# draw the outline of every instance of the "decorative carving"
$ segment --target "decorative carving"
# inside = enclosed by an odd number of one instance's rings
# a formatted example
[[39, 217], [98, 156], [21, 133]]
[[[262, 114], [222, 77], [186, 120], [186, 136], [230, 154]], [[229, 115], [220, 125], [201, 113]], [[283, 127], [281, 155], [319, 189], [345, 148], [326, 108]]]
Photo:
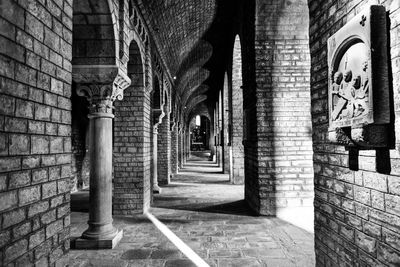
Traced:
[[77, 94], [80, 96], [86, 97], [89, 102], [89, 113], [112, 113], [114, 100], [123, 100], [123, 91], [130, 85], [131, 81], [117, 66], [106, 66], [103, 65], [99, 66], [73, 66], [73, 79], [77, 84]]
[[[386, 31], [386, 12], [383, 6], [372, 5], [361, 12], [341, 29], [328, 39], [328, 48], [329, 88], [328, 92], [329, 104], [329, 139], [333, 142], [348, 146], [383, 147], [388, 145], [387, 131], [384, 130], [390, 122], [390, 108], [388, 74], [387, 40]], [[378, 132], [384, 136], [378, 136], [375, 132]]]
[[370, 59], [365, 45], [361, 43], [354, 44], [346, 51], [337, 67], [331, 74], [330, 91], [330, 95], [331, 101], [330, 105], [331, 118], [332, 124], [338, 127], [342, 127], [351, 126], [357, 124], [361, 124], [372, 123], [373, 119], [372, 101], [369, 86], [370, 88], [369, 78], [370, 74], [369, 69], [369, 65]]

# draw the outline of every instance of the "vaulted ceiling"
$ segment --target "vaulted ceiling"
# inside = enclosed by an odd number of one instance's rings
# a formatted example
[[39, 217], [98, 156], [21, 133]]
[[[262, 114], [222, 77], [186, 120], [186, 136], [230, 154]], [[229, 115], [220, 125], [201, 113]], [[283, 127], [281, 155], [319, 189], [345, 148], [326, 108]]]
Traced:
[[143, 14], [153, 33], [153, 37], [164, 61], [172, 75], [176, 77], [174, 87], [178, 96], [182, 101], [182, 108], [193, 105], [193, 99], [204, 101], [207, 97], [213, 99], [213, 91], [217, 91], [225, 70], [225, 57], [229, 47], [230, 37], [232, 30], [234, 0], [137, 0]]

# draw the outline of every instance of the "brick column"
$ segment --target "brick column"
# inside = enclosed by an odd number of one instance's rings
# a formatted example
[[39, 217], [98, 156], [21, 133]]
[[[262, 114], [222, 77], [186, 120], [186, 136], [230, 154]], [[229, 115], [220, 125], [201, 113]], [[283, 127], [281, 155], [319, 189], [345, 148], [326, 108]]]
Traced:
[[178, 144], [178, 128], [176, 124], [175, 123], [172, 127], [171, 136], [171, 174], [173, 175], [177, 174], [178, 170], [178, 155], [179, 151]]
[[226, 74], [224, 84], [222, 95], [222, 111], [221, 113], [222, 117], [221, 121], [222, 123], [222, 127], [223, 141], [221, 145], [222, 145], [223, 153], [223, 172], [226, 174], [231, 174], [230, 155], [230, 147], [231, 149], [229, 132], [230, 116], [229, 102], [228, 83], [228, 77]]
[[158, 136], [158, 183], [161, 185], [165, 185], [169, 184], [170, 180], [170, 158], [171, 142], [170, 121], [170, 117], [168, 107], [166, 107], [169, 104], [165, 103], [165, 108], [166, 114], [158, 128], [159, 135]]
[[243, 135], [243, 90], [241, 87], [243, 86], [242, 77], [242, 67], [241, 46], [239, 37], [237, 36], [235, 41], [234, 48], [233, 58], [232, 73], [232, 86], [230, 91], [231, 97], [230, 122], [232, 126], [231, 133], [231, 154], [232, 166], [231, 181], [235, 184], [244, 184], [244, 158]]
[[130, 83], [130, 79], [125, 75], [120, 72], [118, 66], [105, 66], [101, 68], [97, 68], [78, 67], [74, 69], [74, 80], [78, 83], [77, 90], [78, 95], [86, 97], [89, 102], [89, 116], [90, 168], [90, 202], [88, 228], [75, 243], [75, 248], [90, 248], [103, 249], [115, 247], [122, 237], [122, 231], [118, 231], [112, 224], [112, 137], [113, 102], [117, 99], [121, 100], [123, 95], [123, 91]]
[[[287, 1], [272, 0], [270, 1], [256, 1], [256, 21], [252, 20], [248, 25], [255, 22], [255, 29], [247, 28], [242, 31], [254, 31], [256, 39], [242, 41], [243, 51], [249, 51], [248, 44], [253, 47], [255, 55], [254, 76], [244, 76], [244, 114], [247, 126], [245, 147], [246, 197], [251, 207], [261, 214], [266, 215], [273, 215], [309, 230], [313, 227], [313, 160], [310, 105], [310, 60], [309, 55], [307, 1], [294, 1], [289, 5]], [[244, 75], [251, 68], [248, 57], [243, 62]], [[248, 56], [251, 52], [242, 54]], [[245, 39], [249, 36], [243, 35]]]
[[214, 120], [215, 122], [214, 116], [211, 116], [210, 125], [209, 143], [210, 153], [210, 160], [213, 161], [214, 161], [216, 156], [215, 145], [215, 125]]
[[183, 158], [182, 154], [183, 150], [183, 134], [182, 129], [179, 129], [178, 134], [178, 166], [179, 170], [183, 168]]
[[158, 161], [159, 155], [158, 151], [159, 127], [164, 117], [164, 114], [161, 109], [154, 109], [153, 112], [153, 123], [154, 121], [153, 130], [153, 143], [152, 170], [153, 192], [153, 193], [157, 194], [161, 193], [161, 188], [159, 187], [158, 180]]

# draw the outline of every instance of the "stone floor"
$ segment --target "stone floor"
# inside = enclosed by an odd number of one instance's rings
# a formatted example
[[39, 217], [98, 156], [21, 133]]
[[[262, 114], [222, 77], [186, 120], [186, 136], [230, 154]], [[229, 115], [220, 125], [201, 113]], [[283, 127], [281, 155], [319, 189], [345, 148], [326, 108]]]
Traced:
[[[162, 222], [211, 266], [299, 266], [303, 267], [315, 265], [313, 241], [313, 235], [277, 218], [257, 217], [250, 213], [243, 200], [244, 186], [229, 185], [229, 177], [220, 173], [220, 168], [214, 164], [198, 156], [194, 156], [180, 173], [175, 177], [170, 185], [162, 188], [162, 193], [156, 196], [150, 212]], [[113, 250], [72, 250], [64, 263], [72, 266], [196, 266], [159, 231], [144, 215], [132, 217], [121, 217], [115, 218], [115, 225], [119, 228], [124, 230], [124, 237], [118, 246]], [[72, 229], [71, 236], [79, 236], [86, 227], [87, 212], [72, 212], [71, 219]], [[78, 201], [83, 201], [81, 195]]]

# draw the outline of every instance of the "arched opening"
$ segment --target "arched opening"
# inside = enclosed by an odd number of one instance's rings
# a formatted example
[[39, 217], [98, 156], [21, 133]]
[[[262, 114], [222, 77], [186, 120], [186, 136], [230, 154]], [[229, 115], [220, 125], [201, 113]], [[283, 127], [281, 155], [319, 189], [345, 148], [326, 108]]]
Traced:
[[210, 120], [205, 116], [199, 114], [194, 116], [189, 125], [190, 135], [191, 135], [190, 140], [190, 148], [192, 154], [195, 151], [202, 151], [208, 153], [209, 147], [210, 124]]
[[[86, 72], [91, 69], [95, 69], [99, 64], [115, 64], [116, 60], [115, 37], [112, 15], [107, 1], [99, 1], [93, 6], [89, 0], [82, 1], [74, 1], [73, 6], [72, 56], [72, 73], [73, 79], [71, 97], [72, 108], [71, 117], [71, 148], [72, 152], [71, 169], [72, 173], [71, 178], [71, 211], [89, 211], [90, 167], [90, 140], [89, 121], [88, 117], [89, 113], [89, 103], [87, 98], [77, 94], [78, 84], [91, 84], [85, 80]], [[97, 23], [101, 18], [104, 23]]]
[[158, 184], [158, 140], [159, 126], [162, 121], [164, 114], [162, 110], [162, 90], [158, 76], [155, 76], [153, 80], [153, 86], [151, 106], [152, 108], [151, 113], [152, 111], [152, 133], [151, 137], [152, 141], [151, 150], [152, 155], [151, 166], [151, 193], [159, 194], [161, 190]]

